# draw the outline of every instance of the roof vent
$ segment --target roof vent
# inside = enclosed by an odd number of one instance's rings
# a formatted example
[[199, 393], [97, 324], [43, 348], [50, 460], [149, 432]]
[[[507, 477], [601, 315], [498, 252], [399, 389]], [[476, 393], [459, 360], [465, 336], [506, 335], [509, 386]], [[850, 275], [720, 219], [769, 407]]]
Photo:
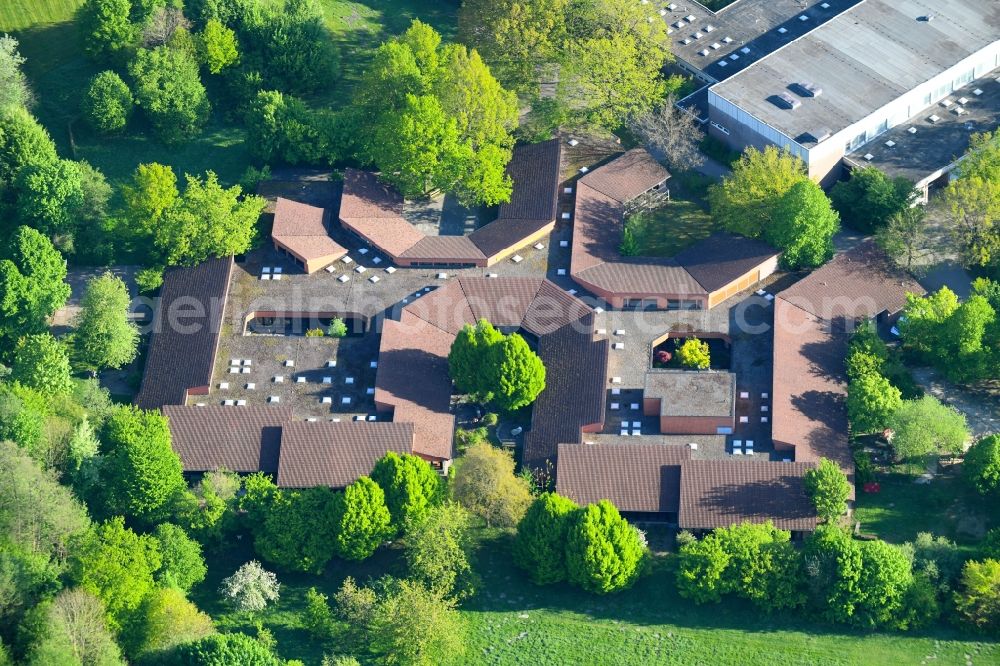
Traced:
[[916, 134], [917, 132], [917, 128], [915, 127], [911, 127], [907, 129], [907, 132], [911, 134]]
[[928, 23], [934, 20], [935, 16], [934, 14], [926, 14], [928, 15], [919, 16], [916, 21], [924, 22], [928, 22]]
[[874, 155], [870, 153], [868, 153], [863, 156], [866, 161], [871, 161], [873, 158], [874, 160]]
[[812, 143], [817, 144], [829, 138], [832, 134], [831, 129], [824, 127], [801, 133], [795, 140], [799, 143]]
[[788, 110], [794, 110], [800, 106], [802, 102], [785, 92], [779, 93], [781, 94], [771, 96], [768, 100], [780, 108]]
[[780, 34], [784, 34], [788, 32], [787, 28], [781, 27], [780, 28], [779, 26], [778, 31]]
[[815, 84], [810, 82], [802, 82], [794, 84], [795, 91], [800, 95], [804, 97], [813, 97], [811, 98], [819, 97], [822, 93], [822, 88]]

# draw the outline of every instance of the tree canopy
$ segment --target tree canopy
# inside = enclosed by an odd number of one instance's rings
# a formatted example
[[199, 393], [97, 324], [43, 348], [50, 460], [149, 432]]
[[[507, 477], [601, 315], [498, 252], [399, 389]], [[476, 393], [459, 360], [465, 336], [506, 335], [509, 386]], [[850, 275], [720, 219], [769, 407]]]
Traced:
[[569, 527], [566, 545], [566, 557], [568, 580], [588, 591], [603, 594], [628, 588], [633, 584], [641, 572], [647, 557], [647, 547], [644, 536], [624, 519], [610, 501], [602, 500], [576, 511]]
[[844, 473], [837, 464], [827, 458], [821, 458], [816, 467], [807, 471], [804, 477], [804, 484], [807, 492], [816, 508], [819, 517], [830, 523], [834, 522], [847, 511], [847, 500], [850, 494], [851, 487]]
[[530, 490], [525, 479], [514, 474], [515, 462], [510, 454], [487, 443], [480, 443], [470, 447], [454, 466], [455, 472], [450, 486], [453, 498], [471, 512], [484, 520], [488, 526], [513, 527], [519, 523], [531, 502]]
[[466, 324], [458, 333], [449, 353], [449, 372], [459, 391], [471, 395], [480, 402], [492, 401], [503, 411], [513, 411], [532, 403], [545, 387], [545, 367], [541, 360], [528, 346], [522, 337], [516, 333], [505, 336], [494, 328], [487, 320], [481, 319], [475, 327]]
[[536, 584], [547, 584], [559, 582], [567, 579], [566, 548], [567, 536], [574, 514], [579, 508], [573, 501], [554, 493], [545, 493], [534, 500], [517, 527], [517, 533], [512, 552], [514, 562], [528, 573]]
[[165, 142], [175, 144], [191, 138], [199, 133], [208, 119], [211, 107], [204, 87], [200, 80], [197, 61], [188, 51], [167, 46], [160, 46], [153, 49], [140, 49], [129, 66], [129, 73], [134, 82], [135, 99], [159, 137]]
[[91, 369], [120, 368], [134, 360], [138, 349], [139, 334], [137, 326], [128, 318], [130, 298], [125, 282], [109, 272], [89, 280], [76, 319], [73, 340], [75, 360], [84, 367]]
[[792, 269], [813, 268], [820, 266], [833, 256], [833, 236], [839, 229], [839, 215], [831, 208], [830, 201], [819, 185], [807, 179], [798, 181], [781, 197], [772, 213], [770, 223], [764, 227], [763, 236], [766, 241], [782, 251], [781, 260], [784, 266]]
[[84, 111], [88, 121], [96, 131], [106, 134], [118, 133], [125, 129], [134, 109], [135, 100], [128, 86], [117, 73], [111, 70], [107, 70], [100, 73], [93, 78], [84, 99]]
[[841, 219], [849, 226], [859, 231], [872, 233], [886, 226], [893, 217], [901, 214], [910, 207], [916, 195], [913, 183], [904, 177], [889, 178], [882, 170], [875, 167], [867, 167], [851, 171], [850, 180], [838, 182], [830, 191], [830, 198]]
[[329, 488], [316, 487], [300, 491], [278, 492], [264, 502], [262, 522], [255, 527], [255, 549], [265, 559], [284, 568], [303, 571], [321, 572], [336, 550], [338, 509], [337, 505], [339, 500]]
[[335, 498], [333, 523], [335, 531], [334, 545], [339, 556], [349, 560], [361, 560], [371, 556], [378, 547], [392, 535], [391, 519], [382, 489], [367, 476], [362, 476], [346, 487], [344, 491]]
[[963, 474], [967, 481], [981, 494], [986, 495], [1000, 490], [1000, 434], [995, 434], [983, 438], [974, 443], [966, 452], [962, 467]]
[[441, 476], [424, 460], [411, 454], [400, 454], [390, 451], [377, 462], [372, 471], [371, 477], [383, 490], [386, 504], [391, 515], [393, 528], [398, 532], [406, 525], [421, 522], [443, 497], [443, 484]]
[[69, 354], [64, 344], [47, 332], [22, 337], [15, 346], [11, 375], [12, 379], [30, 388], [49, 396], [56, 396], [68, 394], [72, 387], [70, 371]]
[[7, 250], [0, 262], [0, 340], [8, 358], [17, 339], [24, 335], [43, 333], [47, 328], [48, 318], [68, 300], [71, 288], [65, 281], [67, 270], [66, 262], [49, 240], [36, 230], [23, 226], [18, 228], [10, 239]]
[[889, 424], [894, 432], [891, 443], [898, 457], [905, 459], [910, 459], [933, 453], [946, 454], [956, 454], [961, 452], [969, 436], [965, 416], [953, 408], [928, 395], [916, 400], [906, 400], [892, 417]]

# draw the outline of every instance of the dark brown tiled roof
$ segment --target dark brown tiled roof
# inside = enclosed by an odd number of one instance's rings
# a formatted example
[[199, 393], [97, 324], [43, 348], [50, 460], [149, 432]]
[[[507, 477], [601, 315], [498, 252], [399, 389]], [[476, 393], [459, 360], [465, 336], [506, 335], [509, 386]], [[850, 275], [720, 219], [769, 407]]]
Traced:
[[738, 460], [689, 460], [681, 463], [679, 526], [685, 529], [711, 529], [730, 526], [745, 521], [760, 523], [771, 520], [778, 529], [799, 531], [814, 530], [818, 522], [814, 508], [804, 489], [803, 475], [813, 464]]
[[325, 209], [293, 201], [280, 197], [276, 201], [272, 231], [272, 238], [303, 260], [319, 259], [325, 257], [338, 258], [347, 253], [346, 249], [334, 241], [329, 235], [326, 225], [326, 213]]
[[399, 193], [372, 173], [351, 169], [345, 171], [342, 201], [339, 215], [342, 225], [360, 235], [391, 257], [442, 263], [483, 263], [485, 259], [516, 245], [555, 221], [557, 207], [561, 154], [559, 139], [515, 147], [506, 171], [513, 181], [511, 201], [500, 206], [498, 219], [465, 237], [461, 236], [427, 236], [403, 217], [403, 199]]
[[408, 423], [384, 422], [305, 422], [299, 421], [284, 425], [281, 438], [281, 453], [277, 476], [277, 486], [287, 488], [307, 488], [317, 486], [341, 488], [351, 484], [361, 476], [369, 475], [376, 462], [388, 452], [411, 453], [414, 436], [413, 426]]
[[405, 307], [399, 321], [388, 320], [383, 324], [375, 399], [380, 408], [393, 408], [393, 421], [415, 423], [415, 453], [450, 459], [455, 416], [450, 413], [451, 383], [446, 360], [452, 343], [461, 327], [484, 317], [497, 326], [526, 329], [539, 337], [539, 354], [547, 368], [547, 386], [534, 405], [534, 426], [529, 436], [544, 458], [554, 456], [556, 444], [562, 441], [579, 441], [581, 426], [603, 422], [604, 394], [608, 341], [593, 341], [593, 310], [542, 278], [483, 278], [465, 277], [450, 282]]
[[557, 492], [583, 505], [605, 499], [610, 500], [620, 511], [677, 513], [679, 505], [680, 464], [689, 458], [690, 450], [685, 446], [645, 444], [597, 445], [559, 444], [558, 452]]
[[543, 142], [520, 145], [514, 148], [511, 161], [507, 165], [506, 172], [513, 182], [513, 189], [510, 202], [500, 205], [498, 216], [498, 220], [536, 220], [549, 222], [555, 219], [557, 211], [559, 181], [561, 161], [561, 144], [559, 138]]
[[663, 167], [644, 149], [637, 148], [629, 151], [608, 163], [583, 176], [579, 182], [621, 203], [626, 203], [671, 177], [669, 172]]
[[524, 239], [528, 238], [541, 230], [547, 225], [553, 222], [554, 218], [547, 219], [498, 219], [483, 226], [471, 233], [468, 237], [485, 256], [491, 257], [508, 248], [515, 247]]
[[706, 291], [711, 292], [724, 287], [770, 259], [777, 257], [781, 253], [762, 241], [725, 233], [717, 233], [686, 248], [674, 257], [680, 266], [690, 274]]
[[884, 311], [894, 314], [902, 309], [905, 304], [907, 293], [924, 294], [924, 288], [904, 272], [894, 267], [883, 252], [871, 241], [867, 241], [850, 250], [839, 254], [829, 262], [781, 293], [781, 298], [818, 317], [828, 320], [847, 318], [872, 317]]
[[426, 236], [399, 256], [409, 259], [433, 262], [454, 263], [465, 261], [469, 263], [482, 262], [486, 257], [470, 238], [465, 236]]
[[383, 324], [376, 381], [375, 400], [378, 406], [393, 408], [393, 422], [413, 424], [415, 437], [413, 447], [415, 453], [439, 459], [451, 459], [453, 455], [454, 416], [449, 412], [452, 387], [447, 360], [454, 335], [404, 310], [400, 321], [386, 320]]
[[173, 448], [180, 458], [185, 472], [203, 472], [221, 469], [242, 473], [261, 471], [272, 474], [277, 473], [282, 426], [292, 420], [291, 407], [267, 406], [188, 406], [166, 405], [162, 410], [169, 423]]
[[631, 258], [621, 261], [603, 263], [573, 275], [574, 279], [586, 286], [592, 286], [620, 295], [662, 294], [682, 297], [691, 296], [704, 296], [707, 292], [693, 277], [672, 259], [662, 259], [656, 258], [644, 259]]
[[563, 443], [580, 444], [582, 427], [603, 423], [605, 418], [605, 386], [610, 342], [606, 339], [595, 340], [593, 336], [594, 316], [592, 312], [577, 322], [571, 323], [539, 339], [538, 352], [546, 368], [546, 387], [538, 397], [534, 406], [531, 429], [525, 436], [523, 461], [526, 466], [542, 468], [547, 460], [555, 457], [558, 445]]
[[188, 389], [210, 386], [233, 261], [230, 257], [209, 260], [195, 267], [167, 269], [157, 307], [141, 388], [136, 399], [136, 404], [143, 409], [157, 409], [165, 405], [184, 404]]

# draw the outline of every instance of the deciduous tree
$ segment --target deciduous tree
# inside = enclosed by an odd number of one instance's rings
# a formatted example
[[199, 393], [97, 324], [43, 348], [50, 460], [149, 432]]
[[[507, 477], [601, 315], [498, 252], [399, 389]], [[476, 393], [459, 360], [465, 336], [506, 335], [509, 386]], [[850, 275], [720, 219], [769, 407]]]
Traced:
[[223, 580], [220, 591], [224, 599], [230, 603], [237, 611], [247, 613], [256, 613], [265, 609], [268, 604], [279, 599], [280, 585], [275, 574], [267, 571], [255, 559], [244, 564], [231, 576]]
[[411, 579], [421, 582], [438, 595], [459, 600], [471, 596], [475, 591], [477, 579], [470, 562], [473, 543], [469, 530], [471, 526], [471, 515], [459, 505], [450, 502], [431, 509], [424, 520], [409, 524], [404, 540], [408, 568]]
[[20, 69], [26, 59], [20, 55], [18, 48], [19, 44], [17, 39], [7, 34], [0, 36], [0, 108], [10, 106], [29, 107], [33, 101], [33, 96], [26, 77]]
[[328, 487], [316, 487], [301, 491], [278, 492], [263, 510], [265, 515], [262, 526], [255, 529], [255, 549], [265, 559], [285, 568], [320, 573], [337, 549], [337, 498]]
[[187, 664], [194, 666], [222, 666], [228, 664], [239, 664], [243, 666], [284, 666], [284, 662], [272, 653], [270, 649], [260, 641], [244, 633], [234, 632], [233, 633], [213, 634], [193, 642], [179, 645], [171, 655], [168, 663]]
[[130, 656], [148, 660], [168, 653], [178, 646], [198, 640], [215, 633], [215, 628], [211, 618], [185, 597], [183, 591], [169, 587], [153, 590], [145, 597], [135, 613], [124, 634], [126, 647]]
[[455, 383], [458, 391], [472, 396], [479, 402], [491, 401], [496, 390], [497, 369], [499, 365], [499, 344], [503, 339], [503, 334], [498, 331], [486, 319], [480, 319], [476, 326], [466, 325], [459, 332], [451, 346], [448, 359], [450, 376]]
[[138, 37], [138, 28], [130, 21], [130, 14], [132, 9], [130, 0], [86, 0], [81, 10], [81, 23], [87, 52], [93, 57], [99, 59], [110, 59], [119, 57], [133, 47]]
[[830, 200], [844, 222], [853, 228], [868, 233], [872, 233], [886, 226], [892, 218], [909, 209], [916, 196], [913, 183], [904, 177], [889, 178], [882, 170], [875, 167], [867, 167], [851, 171], [850, 180], [838, 182], [830, 192]]
[[819, 517], [829, 523], [835, 522], [848, 508], [846, 503], [851, 491], [851, 487], [844, 473], [837, 464], [826, 458], [821, 458], [816, 467], [806, 471], [804, 478], [804, 485], [817, 511]]
[[125, 527], [122, 517], [115, 517], [93, 528], [74, 545], [70, 571], [70, 578], [83, 589], [92, 593], [103, 601], [107, 612], [109, 626], [116, 631], [122, 628], [131, 613], [135, 611], [143, 599], [154, 587], [153, 573], [160, 568], [161, 561], [156, 538], [146, 535], [139, 535]]
[[371, 477], [383, 490], [394, 528], [398, 532], [404, 525], [420, 523], [435, 506], [440, 503], [443, 495], [443, 485], [441, 476], [424, 460], [411, 454], [388, 452], [373, 468]]
[[137, 103], [147, 117], [160, 139], [169, 144], [180, 143], [198, 134], [208, 119], [211, 108], [205, 89], [199, 78], [198, 64], [189, 52], [160, 45], [152, 50], [140, 49], [129, 66], [129, 73], [134, 82]]
[[817, 184], [807, 179], [795, 183], [779, 200], [770, 221], [764, 228], [763, 236], [766, 241], [782, 251], [781, 261], [784, 266], [792, 269], [813, 268], [820, 266], [833, 256], [833, 236], [839, 229], [839, 216], [831, 207], [829, 199]]
[[56, 148], [49, 134], [27, 110], [19, 106], [0, 106], [0, 195], [6, 185], [13, 182], [18, 172], [27, 165], [53, 162], [57, 159]]
[[478, 444], [471, 447], [455, 464], [455, 471], [451, 487], [452, 495], [457, 502], [485, 521], [488, 526], [513, 527], [520, 522], [532, 500], [527, 482], [521, 477], [514, 474], [514, 460], [510, 454], [489, 444]]
[[37, 629], [40, 640], [30, 648], [26, 663], [32, 666], [45, 666], [57, 664], [83, 664], [97, 666], [123, 666], [124, 662], [119, 648], [106, 623], [104, 608], [100, 600], [92, 594], [82, 589], [69, 589], [61, 591], [51, 602], [46, 602], [37, 609], [42, 626]]
[[1000, 625], [1000, 561], [987, 559], [981, 562], [971, 561], [966, 563], [963, 569], [959, 589], [955, 595], [955, 604], [959, 614], [966, 622], [983, 631], [996, 630]]
[[107, 272], [88, 282], [75, 323], [73, 342], [76, 362], [88, 369], [120, 368], [134, 360], [137, 353], [139, 335], [137, 327], [129, 318], [130, 297], [125, 282], [111, 273]]
[[800, 159], [786, 152], [769, 145], [762, 153], [751, 146], [733, 166], [732, 174], [710, 189], [709, 196], [713, 217], [727, 230], [753, 238], [761, 236], [771, 221], [775, 210], [783, 197], [796, 184], [807, 180], [804, 164]]
[[969, 436], [965, 416], [953, 408], [945, 405], [932, 396], [925, 396], [921, 399], [904, 401], [902, 406], [896, 411], [889, 424], [890, 428], [894, 431], [891, 444], [899, 458], [910, 459], [934, 453], [954, 455], [960, 453]]
[[525, 570], [536, 584], [548, 584], [567, 580], [566, 549], [567, 537], [573, 514], [579, 507], [571, 500], [554, 493], [545, 493], [533, 501], [527, 512], [518, 524], [517, 533], [512, 552], [514, 563]]
[[156, 527], [153, 534], [157, 541], [161, 559], [161, 565], [156, 574], [157, 581], [166, 587], [173, 587], [185, 593], [204, 579], [207, 571], [200, 544], [188, 536], [182, 528], [170, 523], [162, 523]]
[[172, 503], [186, 488], [179, 457], [171, 447], [171, 437], [166, 417], [156, 411], [143, 410], [133, 406], [121, 406], [111, 416], [103, 428], [104, 460], [102, 476], [108, 513], [124, 515], [152, 523], [162, 520], [170, 511]]
[[333, 523], [335, 534], [334, 542], [337, 554], [344, 559], [353, 560], [362, 560], [370, 557], [379, 546], [392, 535], [391, 520], [382, 489], [367, 476], [363, 476], [346, 487], [343, 493], [336, 496]]
[[589, 591], [601, 594], [618, 591], [630, 587], [640, 574], [647, 556], [647, 547], [643, 535], [623, 518], [611, 502], [602, 500], [576, 511], [568, 532], [566, 546], [566, 560], [569, 581]]
[[684, 367], [700, 370], [707, 370], [710, 366], [710, 353], [708, 343], [696, 338], [688, 338], [677, 350], [678, 359]]
[[453, 602], [429, 590], [419, 583], [402, 579], [378, 602], [373, 611], [368, 629], [372, 650], [389, 664], [424, 666], [458, 661], [464, 652], [463, 636], [464, 626], [461, 617], [456, 610]]
[[876, 241], [886, 254], [908, 271], [912, 270], [914, 262], [921, 254], [925, 246], [927, 235], [927, 223], [924, 206], [908, 206], [889, 218], [887, 224], [876, 232]]
[[8, 358], [16, 340], [25, 335], [45, 332], [48, 318], [69, 299], [70, 287], [65, 281], [67, 270], [66, 262], [50, 241], [37, 231], [28, 227], [19, 227], [10, 239], [5, 259], [0, 259], [0, 339], [8, 353], [0, 355]]
[[111, 70], [106, 70], [93, 77], [83, 102], [84, 112], [90, 125], [97, 131], [104, 134], [112, 134], [120, 132], [125, 129], [134, 109], [135, 101], [130, 89], [117, 73]]
[[872, 628], [895, 626], [902, 614], [907, 593], [913, 582], [911, 564], [904, 553], [897, 547], [880, 540], [861, 541], [859, 545], [862, 564], [859, 581], [862, 597], [855, 609], [853, 619], [854, 623]]
[[498, 352], [499, 359], [498, 376], [494, 401], [501, 410], [510, 412], [531, 404], [545, 388], [545, 367], [540, 357], [530, 349], [523, 337], [516, 332], [504, 337], [499, 345]]
[[964, 477], [977, 491], [986, 496], [1000, 489], [1000, 434], [995, 434], [981, 439], [971, 446], [966, 453], [962, 467]]
[[11, 377], [22, 384], [50, 396], [67, 395], [72, 387], [68, 352], [64, 344], [49, 333], [42, 333], [22, 337], [17, 343], [14, 354]]
[[703, 164], [705, 159], [699, 148], [702, 135], [694, 115], [676, 108], [677, 97], [671, 94], [667, 96], [666, 100], [648, 113], [638, 116], [629, 121], [629, 129], [647, 145], [662, 155], [671, 169], [678, 170], [691, 170]]
[[215, 19], [209, 19], [198, 38], [197, 42], [201, 59], [212, 74], [218, 74], [238, 61], [239, 57], [238, 44], [235, 32], [225, 26], [219, 21]]
[[890, 424], [903, 403], [900, 391], [881, 374], [868, 373], [849, 383], [846, 403], [849, 421], [854, 432], [861, 434], [881, 431]]
[[953, 239], [963, 264], [970, 267], [983, 267], [997, 264], [1000, 259], [1000, 179], [989, 179], [976, 175], [967, 175], [952, 181], [945, 191], [945, 200], [950, 209], [950, 220]]

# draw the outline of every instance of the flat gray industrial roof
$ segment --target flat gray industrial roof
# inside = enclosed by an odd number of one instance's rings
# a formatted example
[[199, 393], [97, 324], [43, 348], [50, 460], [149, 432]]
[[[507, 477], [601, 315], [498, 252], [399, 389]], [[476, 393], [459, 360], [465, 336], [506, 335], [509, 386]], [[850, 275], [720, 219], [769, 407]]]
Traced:
[[[779, 48], [858, 3], [861, 0], [819, 0], [813, 3], [800, 0], [737, 0], [715, 13], [694, 2], [673, 1], [667, 5], [666, 12], [663, 16], [671, 32], [672, 52], [679, 58], [717, 80], [726, 79]], [[797, 17], [806, 13], [811, 20], [801, 22]], [[734, 52], [739, 56], [735, 61], [729, 58]], [[687, 16], [695, 17], [693, 22], [686, 21]], [[678, 27], [678, 21], [683, 21], [683, 25]], [[708, 25], [714, 28], [707, 32]], [[707, 55], [700, 54], [707, 49]]]
[[[915, 115], [910, 122], [904, 123], [848, 154], [846, 159], [853, 167], [875, 166], [891, 177], [903, 176], [917, 183], [937, 174], [960, 158], [968, 148], [972, 133], [991, 132], [1000, 125], [1000, 68], [950, 94], [946, 99], [952, 104], [945, 108], [940, 102]], [[939, 118], [934, 123], [928, 119], [933, 115]], [[956, 113], [958, 106], [964, 111], [960, 114]], [[958, 102], [963, 98], [967, 100], [965, 104]]]
[[644, 399], [661, 399], [660, 415], [665, 416], [729, 416], [733, 415], [735, 375], [729, 372], [707, 371], [651, 370], [645, 376]]
[[[1000, 3], [977, 0], [865, 0], [709, 90], [792, 138], [827, 127], [834, 133], [858, 121], [996, 41], [1000, 32]], [[807, 81], [823, 89], [818, 97], [804, 97], [791, 93], [802, 104], [792, 111], [779, 107], [771, 100]]]

